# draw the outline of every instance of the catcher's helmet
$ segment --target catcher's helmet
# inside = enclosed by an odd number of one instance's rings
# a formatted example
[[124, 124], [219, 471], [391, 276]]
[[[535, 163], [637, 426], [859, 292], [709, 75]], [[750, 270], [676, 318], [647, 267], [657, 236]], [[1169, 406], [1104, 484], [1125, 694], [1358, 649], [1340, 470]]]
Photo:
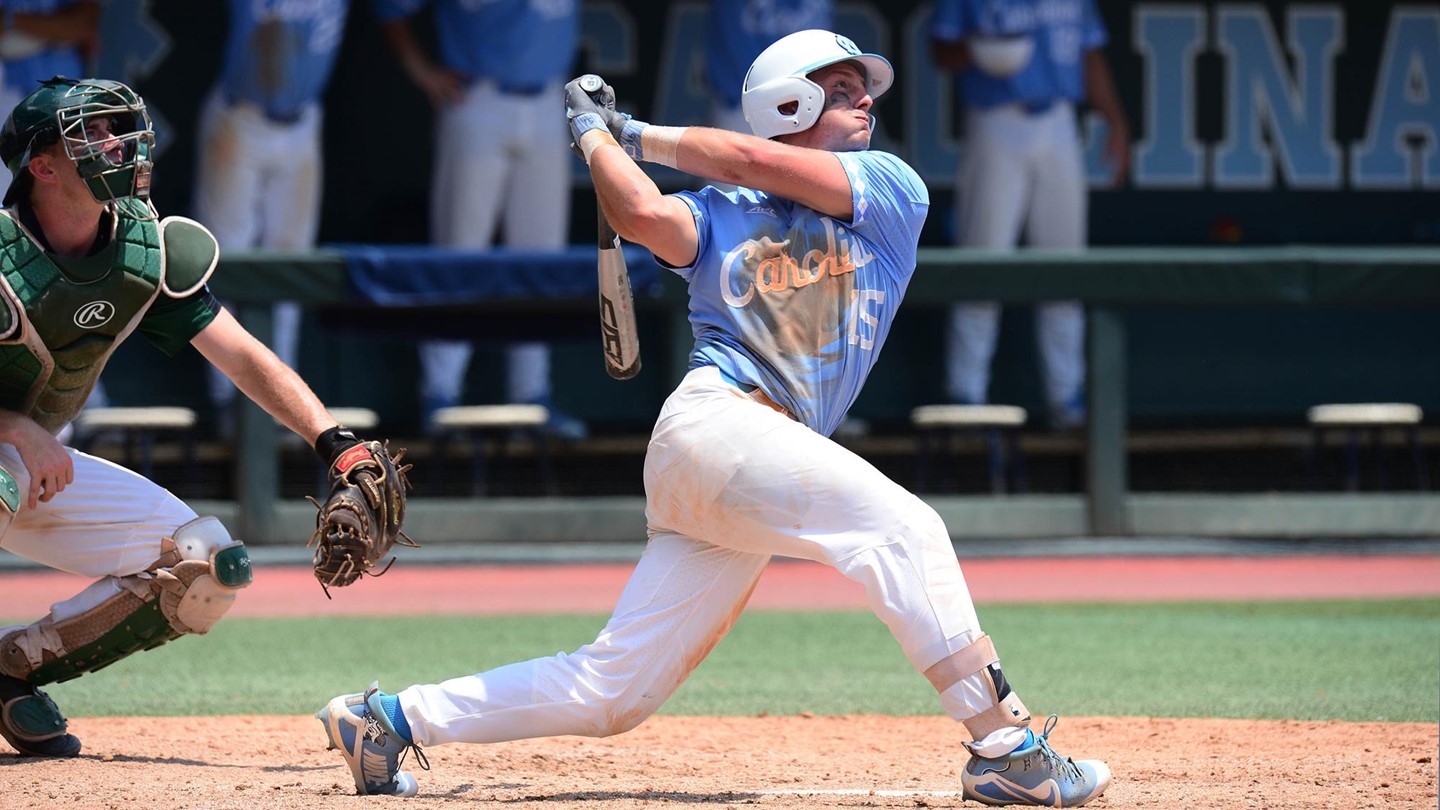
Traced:
[[[807, 130], [817, 122], [824, 108], [824, 92], [816, 83], [807, 78], [808, 74], [833, 64], [852, 60], [862, 65], [868, 94], [875, 100], [890, 87], [893, 81], [893, 68], [887, 59], [877, 54], [864, 53], [848, 38], [826, 30], [812, 29], [789, 34], [767, 47], [753, 62], [743, 83], [742, 108], [746, 119], [755, 135], [764, 138]], [[782, 112], [782, 108], [791, 103], [798, 105], [794, 112]]]
[[18, 103], [0, 129], [0, 157], [14, 176], [2, 202], [10, 206], [25, 190], [29, 182], [28, 162], [41, 150], [59, 141], [97, 202], [133, 198], [148, 203], [155, 135], [143, 100], [129, 87], [117, 81], [98, 79], [76, 80], [58, 76], [46, 81]]

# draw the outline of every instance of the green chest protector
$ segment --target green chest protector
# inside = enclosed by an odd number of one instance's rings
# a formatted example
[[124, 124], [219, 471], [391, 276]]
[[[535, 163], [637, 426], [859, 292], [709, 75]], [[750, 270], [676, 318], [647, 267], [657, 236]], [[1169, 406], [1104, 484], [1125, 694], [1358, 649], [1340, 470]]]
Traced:
[[83, 405], [105, 365], [119, 343], [131, 334], [161, 291], [176, 298], [195, 292], [213, 270], [218, 254], [214, 239], [202, 226], [179, 217], [160, 221], [134, 219], [121, 212], [112, 219], [113, 234], [108, 244], [95, 254], [75, 260], [48, 253], [18, 222], [13, 211], [0, 211], [0, 386], [0, 407], [24, 413], [53, 433], [73, 419]]

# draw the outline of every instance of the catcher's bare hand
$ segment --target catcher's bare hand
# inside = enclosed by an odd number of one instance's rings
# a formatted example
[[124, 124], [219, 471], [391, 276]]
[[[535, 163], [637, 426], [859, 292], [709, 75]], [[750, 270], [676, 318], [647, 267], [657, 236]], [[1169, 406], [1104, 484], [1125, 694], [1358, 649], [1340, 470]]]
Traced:
[[313, 570], [328, 595], [328, 588], [349, 586], [365, 574], [378, 576], [388, 570], [393, 558], [378, 572], [373, 570], [397, 543], [419, 548], [401, 529], [410, 485], [406, 475], [412, 465], [402, 465], [404, 449], [392, 456], [386, 443], [370, 441], [356, 443], [336, 455], [329, 469], [329, 493], [324, 503], [310, 499], [318, 508], [316, 529], [308, 545], [314, 545]]

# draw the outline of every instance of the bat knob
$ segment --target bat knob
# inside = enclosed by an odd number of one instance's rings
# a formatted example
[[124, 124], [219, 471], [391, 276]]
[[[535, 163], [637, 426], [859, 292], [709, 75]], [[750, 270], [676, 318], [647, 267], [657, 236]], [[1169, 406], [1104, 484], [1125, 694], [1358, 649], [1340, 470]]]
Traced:
[[604, 86], [604, 82], [602, 78], [595, 74], [586, 74], [579, 78], [580, 88], [587, 93], [592, 94], [601, 90]]

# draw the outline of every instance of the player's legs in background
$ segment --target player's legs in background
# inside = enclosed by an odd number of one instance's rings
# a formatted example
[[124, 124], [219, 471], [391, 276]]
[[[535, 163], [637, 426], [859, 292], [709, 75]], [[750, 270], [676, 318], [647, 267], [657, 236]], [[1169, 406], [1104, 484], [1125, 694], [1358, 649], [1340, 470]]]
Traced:
[[[570, 218], [570, 180], [573, 161], [568, 159], [569, 130], [553, 115], [553, 99], [560, 94], [561, 87], [558, 83], [536, 97], [507, 97], [508, 120], [512, 122], [514, 141], [509, 147], [515, 156], [510, 167], [507, 192], [509, 202], [503, 221], [505, 244], [511, 248], [562, 251], [568, 241]], [[585, 423], [556, 409], [552, 400], [551, 347], [545, 341], [524, 341], [507, 346], [507, 397], [511, 402], [544, 404], [552, 411], [548, 429], [560, 437], [574, 440], [583, 439], [589, 432]]]
[[[1038, 157], [1034, 199], [1026, 227], [1029, 244], [1036, 249], [1081, 251], [1086, 243], [1088, 196], [1082, 151], [1072, 105], [1064, 103], [1056, 105], [1037, 122], [1048, 134], [1048, 146]], [[1086, 372], [1084, 351], [1085, 318], [1083, 305], [1077, 301], [1046, 302], [1038, 307], [1035, 327], [1050, 420], [1053, 427], [1065, 429], [1080, 427], [1085, 421], [1084, 385]]]
[[[507, 163], [504, 152], [508, 126], [500, 110], [494, 108], [499, 95], [486, 83], [472, 84], [461, 103], [438, 113], [435, 161], [432, 174], [430, 227], [432, 242], [438, 246], [479, 249], [490, 247], [503, 200]], [[435, 410], [460, 404], [473, 348], [468, 341], [426, 340], [419, 344], [421, 428], [429, 431]]]
[[[1015, 247], [1030, 196], [1029, 146], [1024, 138], [1023, 113], [1001, 110], [973, 111], [966, 116], [967, 136], [956, 188], [956, 226], [961, 247], [1006, 252]], [[947, 332], [946, 371], [947, 393], [953, 401], [971, 404], [987, 403], [991, 363], [998, 338], [1001, 308], [997, 302], [959, 302], [950, 307]]]
[[431, 685], [412, 686], [398, 694], [415, 743], [422, 746], [453, 742], [485, 743], [557, 735], [607, 736], [629, 730], [651, 715], [671, 695], [736, 621], [770, 556], [720, 548], [672, 533], [653, 534], [607, 623], [595, 640], [572, 653], [525, 661]]
[[[247, 250], [257, 245], [260, 234], [263, 179], [269, 163], [277, 153], [273, 129], [267, 126], [260, 110], [249, 106], [231, 106], [216, 90], [207, 98], [200, 118], [194, 205], [195, 217], [215, 235], [222, 251]], [[214, 409], [217, 430], [223, 436], [232, 435], [236, 422], [233, 409], [237, 389], [224, 374], [207, 365], [206, 369], [209, 398]]]
[[[323, 181], [322, 172], [321, 137], [323, 113], [318, 106], [310, 106], [297, 124], [285, 126], [275, 134], [282, 145], [278, 158], [264, 178], [262, 196], [266, 202], [260, 212], [262, 223], [260, 246], [272, 250], [298, 252], [313, 249], [317, 236], [321, 209]], [[273, 309], [273, 340], [270, 344], [279, 358], [292, 368], [298, 368], [301, 306], [294, 302], [278, 302]]]

